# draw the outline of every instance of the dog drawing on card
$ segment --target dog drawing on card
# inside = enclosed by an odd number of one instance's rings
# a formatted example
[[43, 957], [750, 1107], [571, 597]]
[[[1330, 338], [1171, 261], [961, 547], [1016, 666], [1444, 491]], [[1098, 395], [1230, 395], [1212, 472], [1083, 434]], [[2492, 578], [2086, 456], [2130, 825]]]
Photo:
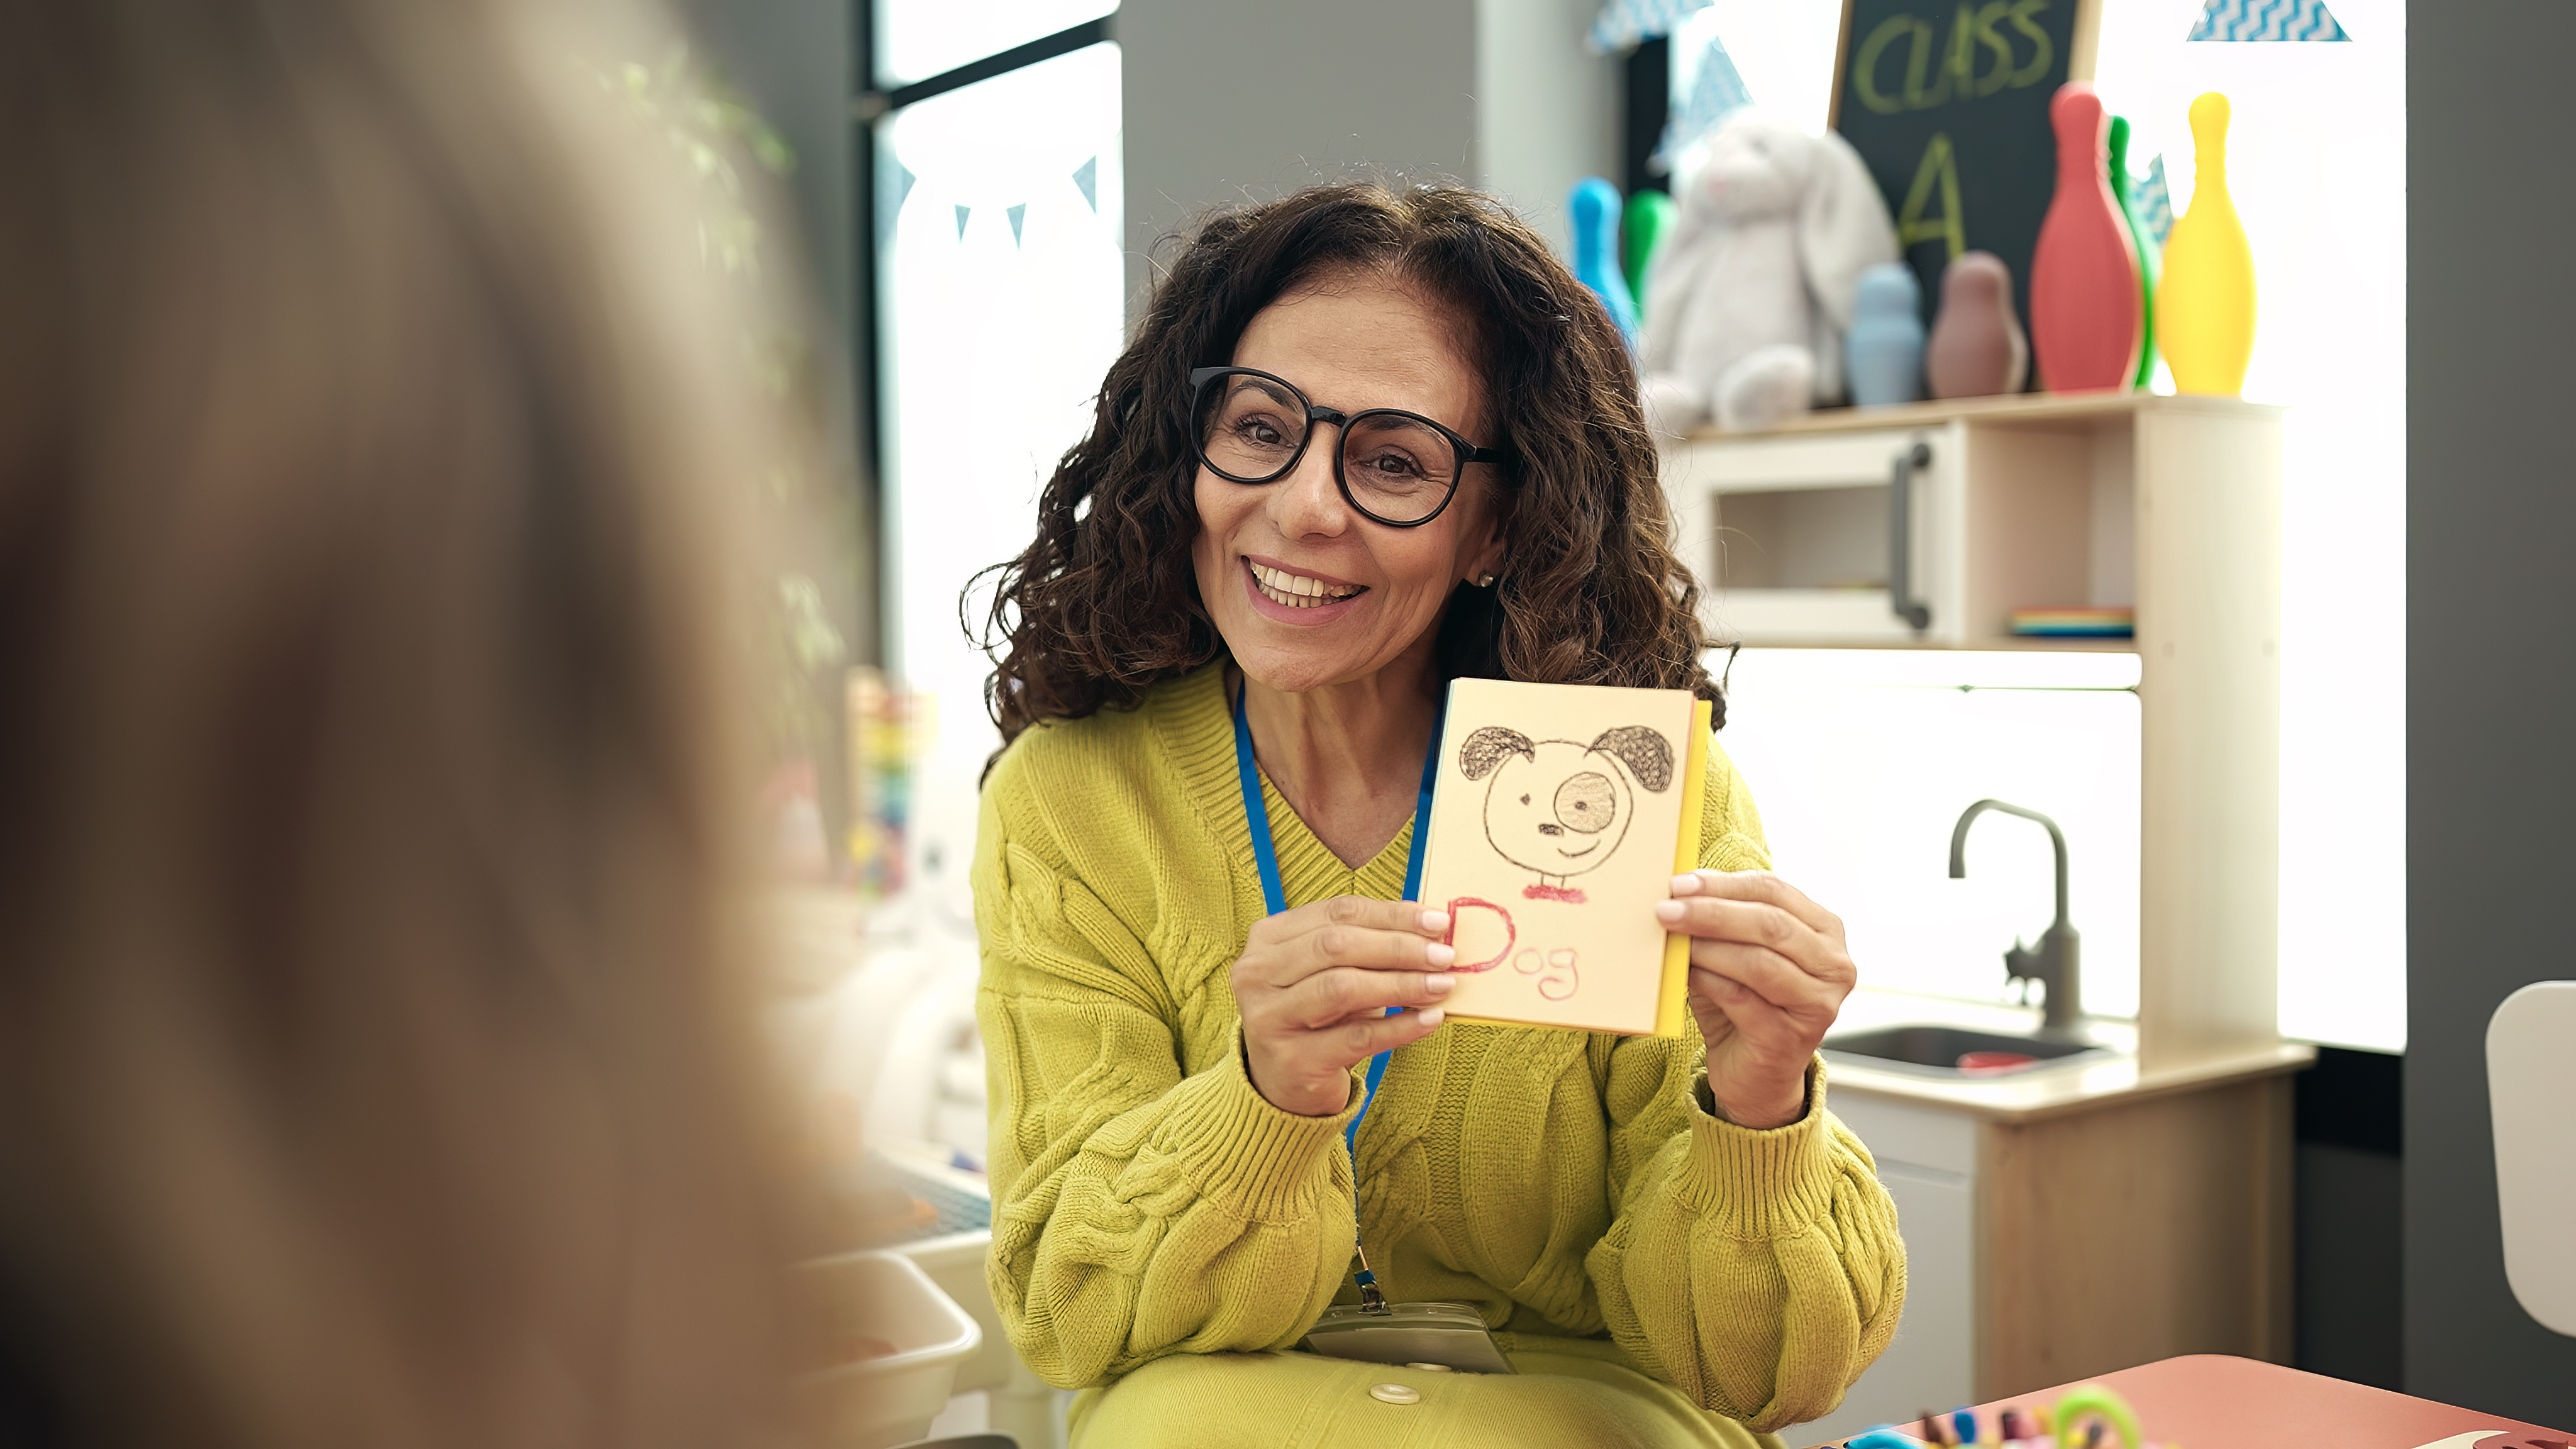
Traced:
[[1607, 729], [1589, 744], [1563, 740], [1534, 741], [1521, 732], [1497, 725], [1475, 729], [1461, 744], [1460, 763], [1465, 779], [1488, 782], [1483, 814], [1487, 840], [1504, 859], [1538, 876], [1523, 892], [1525, 898], [1582, 903], [1586, 896], [1569, 879], [1596, 869], [1616, 852], [1628, 829], [1635, 790], [1659, 793], [1670, 787], [1674, 773], [1673, 749], [1660, 733], [1638, 725]]

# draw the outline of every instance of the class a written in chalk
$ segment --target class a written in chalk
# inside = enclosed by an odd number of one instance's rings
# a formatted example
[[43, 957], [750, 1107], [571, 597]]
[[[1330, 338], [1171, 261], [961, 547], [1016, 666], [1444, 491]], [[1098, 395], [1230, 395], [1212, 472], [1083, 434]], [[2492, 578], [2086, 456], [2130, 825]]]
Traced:
[[1961, 0], [1944, 36], [1933, 19], [1906, 13], [1890, 16], [1872, 29], [1855, 50], [1850, 79], [1854, 95], [1866, 109], [1885, 116], [1970, 100], [2043, 83], [2055, 58], [2053, 41], [2033, 18], [2049, 9], [2052, 0]]

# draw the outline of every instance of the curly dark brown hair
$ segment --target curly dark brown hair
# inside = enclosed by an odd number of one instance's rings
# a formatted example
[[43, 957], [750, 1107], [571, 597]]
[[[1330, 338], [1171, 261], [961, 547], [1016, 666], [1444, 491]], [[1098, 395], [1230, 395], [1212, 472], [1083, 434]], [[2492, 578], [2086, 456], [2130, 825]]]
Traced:
[[1189, 545], [1197, 533], [1190, 369], [1227, 363], [1250, 320], [1274, 301], [1322, 275], [1356, 268], [1393, 275], [1459, 315], [1486, 400], [1485, 445], [1508, 450], [1501, 501], [1505, 563], [1495, 588], [1459, 585], [1443, 615], [1436, 653], [1443, 675], [1694, 690], [1724, 715], [1722, 692], [1703, 667], [1696, 582], [1676, 553], [1632, 356], [1606, 311], [1531, 229], [1496, 200], [1464, 187], [1328, 185], [1205, 216], [1182, 246], [1129, 347], [1106, 375], [1089, 435], [1066, 454], [1040, 495], [1037, 538], [1000, 573], [982, 644], [997, 665], [986, 700], [1006, 744], [1034, 723], [1136, 705], [1153, 685], [1217, 659], [1226, 649], [1199, 594]]

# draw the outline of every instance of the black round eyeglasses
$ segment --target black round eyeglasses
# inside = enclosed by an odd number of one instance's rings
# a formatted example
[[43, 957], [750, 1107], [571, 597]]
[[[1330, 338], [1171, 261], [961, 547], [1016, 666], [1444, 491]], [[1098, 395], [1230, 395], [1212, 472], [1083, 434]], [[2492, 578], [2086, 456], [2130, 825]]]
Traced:
[[1416, 527], [1434, 520], [1453, 499], [1466, 464], [1505, 462], [1508, 449], [1478, 447], [1452, 429], [1421, 415], [1395, 409], [1371, 409], [1349, 414], [1313, 404], [1297, 387], [1271, 374], [1242, 367], [1202, 367], [1188, 375], [1194, 396], [1194, 447], [1200, 464], [1228, 481], [1249, 485], [1266, 484], [1287, 475], [1301, 460], [1319, 422], [1335, 424], [1342, 434], [1334, 458], [1334, 477], [1343, 496], [1360, 514], [1389, 527]]

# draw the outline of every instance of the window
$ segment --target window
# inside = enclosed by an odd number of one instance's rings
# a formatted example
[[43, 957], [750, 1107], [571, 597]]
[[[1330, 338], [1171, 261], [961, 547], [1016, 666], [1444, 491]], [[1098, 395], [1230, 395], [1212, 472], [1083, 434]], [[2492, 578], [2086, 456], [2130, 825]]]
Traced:
[[981, 700], [989, 663], [960, 630], [960, 597], [975, 573], [1014, 554], [1032, 536], [1036, 493], [1058, 458], [1088, 427], [1090, 400], [1122, 344], [1124, 275], [1120, 153], [1120, 48], [1106, 37], [1099, 0], [1033, 0], [965, 7], [938, 0], [881, 0], [875, 16], [880, 81], [900, 82], [874, 126], [874, 261], [886, 649], [891, 672], [921, 699], [909, 823], [914, 877], [933, 915], [971, 932], [966, 872], [972, 854], [978, 775], [997, 741]]
[[1115, 0], [946, 0], [876, 0], [873, 18], [874, 58], [878, 84], [893, 88], [919, 83], [1106, 16], [1116, 9]]

